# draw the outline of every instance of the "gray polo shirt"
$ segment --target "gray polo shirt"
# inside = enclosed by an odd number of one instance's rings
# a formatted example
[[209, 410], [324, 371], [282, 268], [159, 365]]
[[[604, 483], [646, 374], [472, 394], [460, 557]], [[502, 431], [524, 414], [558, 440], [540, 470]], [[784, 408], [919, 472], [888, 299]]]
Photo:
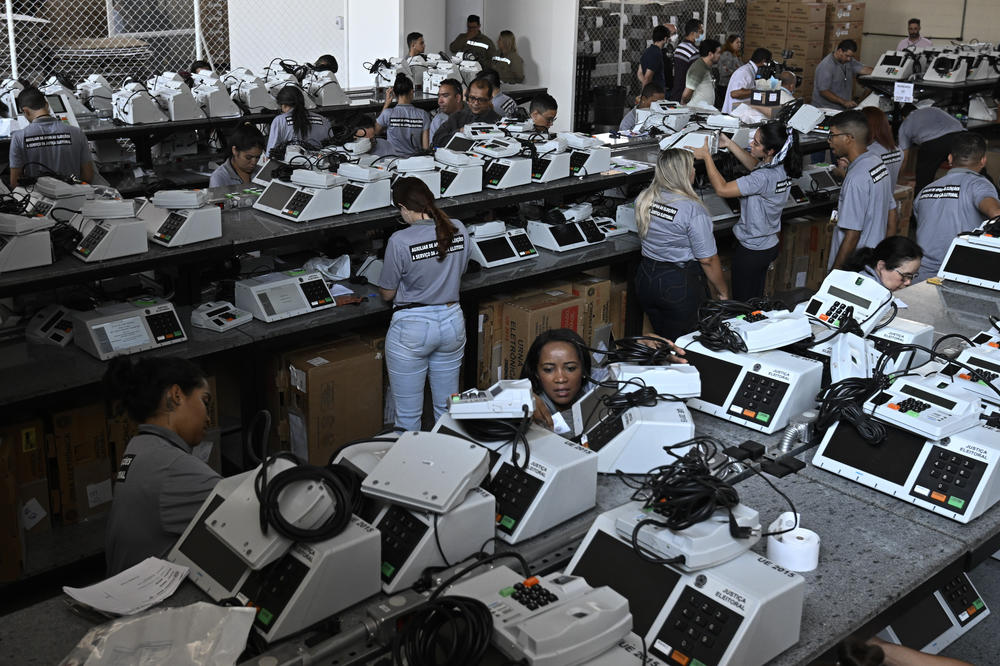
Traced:
[[923, 280], [936, 275], [952, 242], [959, 233], [975, 230], [983, 221], [985, 216], [977, 208], [985, 198], [998, 198], [997, 188], [987, 178], [967, 168], [951, 168], [946, 175], [926, 186], [914, 202], [914, 210], [921, 222], [917, 228], [917, 241], [924, 253], [918, 279]]
[[427, 112], [410, 104], [397, 104], [395, 107], [384, 109], [377, 118], [377, 123], [385, 128], [387, 141], [390, 147], [390, 154], [402, 157], [408, 157], [423, 152], [422, 139], [422, 133], [429, 130], [431, 119]]
[[294, 130], [291, 111], [275, 116], [271, 124], [268, 138], [267, 151], [271, 150], [274, 146], [283, 143], [297, 142], [315, 148], [319, 148], [322, 141], [330, 137], [330, 124], [326, 118], [316, 113], [308, 112], [310, 124], [309, 132], [304, 136], [297, 136]]
[[898, 148], [890, 150], [876, 141], [870, 144], [867, 150], [880, 157], [889, 170], [892, 190], [895, 191], [902, 164], [902, 150]]
[[406, 228], [393, 234], [387, 243], [383, 267], [379, 279], [379, 287], [396, 291], [394, 303], [397, 307], [412, 304], [439, 305], [458, 301], [461, 278], [468, 265], [470, 242], [467, 230], [459, 220], [450, 219], [458, 231], [453, 240], [444, 259], [439, 261], [435, 225], [433, 220], [425, 220], [410, 225]]
[[172, 431], [158, 426], [142, 424], [127, 446], [115, 478], [113, 499], [106, 530], [106, 561], [110, 576], [138, 563], [150, 556], [164, 557], [190, 522], [221, 477], [206, 464], [191, 453], [191, 447]]
[[92, 161], [88, 142], [84, 133], [77, 127], [64, 123], [54, 116], [47, 115], [37, 118], [22, 130], [15, 131], [12, 136], [9, 151], [10, 168], [23, 168], [23, 175], [33, 177], [51, 172], [61, 175], [81, 176], [81, 168]]
[[912, 111], [902, 123], [899, 128], [898, 137], [900, 150], [906, 150], [914, 145], [918, 146], [926, 142], [954, 132], [959, 132], [965, 130], [961, 122], [939, 107], [927, 107]]
[[513, 117], [517, 104], [513, 98], [502, 92], [501, 92], [492, 99], [493, 109], [502, 117]]
[[856, 75], [863, 69], [863, 65], [854, 58], [846, 63], [838, 63], [831, 52], [819, 62], [816, 68], [812, 101], [813, 106], [843, 110], [846, 107], [826, 99], [820, 93], [825, 90], [830, 91], [839, 97], [845, 99], [851, 99], [853, 95], [853, 86]]
[[709, 214], [701, 202], [667, 193], [651, 205], [650, 212], [650, 222], [648, 230], [641, 243], [643, 256], [657, 261], [677, 263], [707, 258], [717, 254], [717, 248], [713, 232], [713, 227]]
[[[240, 176], [236, 172], [233, 167], [230, 159], [226, 159], [219, 167], [214, 170], [210, 177], [209, 187], [219, 187], [237, 185], [243, 185], [244, 183]], [[258, 173], [260, 169], [259, 163], [254, 169], [251, 175], [251, 179]]]
[[637, 108], [632, 108], [623, 118], [619, 127], [619, 131], [632, 131], [637, 123]]
[[846, 232], [852, 230], [861, 232], [857, 247], [874, 247], [885, 237], [889, 210], [896, 208], [888, 169], [879, 156], [867, 150], [850, 164], [840, 191], [838, 203], [838, 218], [837, 225], [833, 232], [828, 267], [832, 267]]
[[782, 165], [778, 164], [773, 166], [761, 165], [754, 169], [751, 173], [736, 180], [741, 197], [741, 210], [740, 219], [733, 229], [734, 234], [743, 247], [752, 250], [764, 250], [775, 246], [778, 242], [783, 208], [789, 194], [790, 182]]
[[438, 111], [431, 119], [429, 129], [429, 134], [432, 139], [436, 132], [448, 119], [450, 114], [448, 114], [442, 111]]

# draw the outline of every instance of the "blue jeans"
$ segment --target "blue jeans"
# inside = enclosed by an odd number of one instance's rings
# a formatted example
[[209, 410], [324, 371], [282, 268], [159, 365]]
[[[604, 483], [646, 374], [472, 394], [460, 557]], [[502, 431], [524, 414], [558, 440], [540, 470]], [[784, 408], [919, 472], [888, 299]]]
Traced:
[[707, 280], [699, 262], [692, 261], [682, 265], [661, 262], [643, 257], [635, 277], [635, 288], [640, 306], [649, 318], [655, 333], [672, 340], [697, 328], [697, 309], [708, 297]]
[[395, 425], [397, 429], [417, 431], [421, 429], [421, 422], [425, 382], [429, 375], [435, 421], [444, 413], [449, 396], [458, 392], [460, 367], [462, 362], [466, 340], [465, 321], [459, 304], [449, 305], [434, 305], [396, 311], [393, 315], [386, 339], [386, 358], [390, 382], [390, 388], [395, 404]]

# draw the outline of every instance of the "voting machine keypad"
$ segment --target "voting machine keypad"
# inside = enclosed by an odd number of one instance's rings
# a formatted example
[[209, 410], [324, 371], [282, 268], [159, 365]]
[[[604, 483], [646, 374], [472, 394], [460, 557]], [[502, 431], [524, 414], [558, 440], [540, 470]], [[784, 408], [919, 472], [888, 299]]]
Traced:
[[350, 209], [353, 204], [358, 198], [363, 191], [363, 187], [353, 183], [349, 183], [343, 186], [342, 199], [342, 208], [346, 211]]
[[910, 495], [934, 503], [960, 514], [964, 514], [986, 470], [986, 463], [935, 445], [931, 450], [910, 491]]
[[376, 527], [380, 530], [382, 555], [381, 576], [383, 583], [390, 583], [395, 575], [413, 552], [429, 528], [426, 524], [414, 517], [407, 509], [397, 506], [391, 506]]
[[505, 588], [499, 591], [500, 596], [505, 597], [517, 602], [529, 610], [533, 611], [559, 600], [558, 596], [543, 587], [536, 577], [532, 577], [523, 582], [517, 583], [511, 587]]
[[84, 239], [76, 248], [77, 253], [85, 257], [89, 256], [93, 251], [106, 236], [108, 232], [102, 225], [95, 225]]
[[448, 170], [441, 170], [441, 188], [440, 192], [443, 196], [458, 174], [456, 172]]
[[[573, 151], [570, 155], [570, 173], [573, 175], [577, 175], [578, 173], [584, 166], [589, 157], [589, 154], [581, 151]], [[591, 174], [583, 174], [586, 175], [593, 175]]]
[[312, 308], [326, 306], [334, 301], [325, 283], [322, 279], [300, 283], [303, 294]]
[[592, 219], [589, 219], [579, 222], [579, 227], [588, 242], [593, 243], [604, 241], [606, 238], [605, 234], [599, 229], [596, 222]]
[[159, 342], [175, 341], [185, 337], [184, 333], [174, 311], [170, 310], [165, 312], [146, 316], [146, 322], [155, 340]]
[[173, 238], [184, 223], [187, 218], [177, 213], [170, 213], [154, 235], [156, 239], [168, 242]]
[[253, 625], [266, 633], [286, 608], [308, 572], [310, 567], [287, 552], [281, 559], [258, 571], [253, 571], [239, 592], [246, 596], [257, 610]]
[[508, 236], [517, 255], [521, 257], [537, 254], [537, 251], [526, 233], [521, 233], [517, 234], [512, 234]]
[[497, 186], [509, 169], [509, 165], [497, 162], [493, 162], [484, 175], [484, 182], [489, 186]]
[[985, 607], [984, 603], [964, 572], [963, 572], [943, 586], [939, 591], [952, 613], [963, 627], [972, 621]]
[[625, 424], [622, 415], [618, 414], [606, 418], [593, 427], [586, 434], [586, 447], [594, 451], [599, 451], [624, 431]]
[[652, 647], [652, 651], [670, 663], [685, 664], [702, 664], [706, 666], [713, 666], [720, 663], [725, 652], [740, 626], [743, 618], [732, 610], [718, 603], [690, 586], [686, 586], [680, 597], [668, 616]]
[[283, 213], [288, 216], [295, 218], [299, 217], [302, 212], [314, 196], [313, 195], [302, 191], [297, 191], [291, 198], [284, 207]]
[[506, 534], [512, 534], [529, 509], [542, 486], [543, 481], [525, 471], [520, 469], [509, 463], [505, 462], [491, 480], [487, 489], [495, 497], [497, 516], [497, 529]]
[[767, 425], [774, 416], [782, 402], [788, 387], [788, 383], [748, 371], [728, 410], [733, 415], [760, 424]]

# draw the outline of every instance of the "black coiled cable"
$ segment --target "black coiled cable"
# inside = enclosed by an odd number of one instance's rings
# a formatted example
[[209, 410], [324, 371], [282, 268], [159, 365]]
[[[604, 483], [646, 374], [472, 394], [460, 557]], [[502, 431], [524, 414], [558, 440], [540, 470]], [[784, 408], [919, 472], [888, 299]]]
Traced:
[[406, 616], [404, 626], [395, 635], [392, 648], [393, 664], [412, 666], [461, 666], [480, 663], [490, 645], [493, 629], [492, 615], [488, 607], [480, 600], [461, 596], [444, 596], [430, 601]]
[[[269, 527], [273, 527], [282, 536], [296, 542], [317, 542], [331, 538], [342, 532], [349, 524], [356, 499], [344, 481], [341, 473], [332, 471], [329, 467], [319, 467], [303, 464], [290, 452], [280, 452], [265, 460], [255, 478], [254, 489], [260, 506], [259, 519], [262, 533], [267, 534]], [[309, 529], [300, 528], [287, 521], [281, 513], [278, 500], [281, 491], [293, 484], [310, 481], [323, 483], [331, 493], [334, 503], [334, 511], [322, 525]], [[296, 465], [280, 472], [268, 480], [268, 467], [278, 459], [287, 459]]]
[[631, 336], [613, 340], [609, 350], [588, 348], [592, 353], [604, 355], [604, 363], [613, 363], [617, 362], [638, 365], [667, 365], [677, 360], [672, 358], [675, 354], [675, 349], [662, 338], [651, 336]]
[[737, 353], [747, 353], [747, 346], [738, 333], [727, 324], [726, 320], [760, 311], [787, 310], [787, 306], [783, 302], [762, 298], [756, 298], [746, 302], [729, 300], [721, 301], [707, 301], [698, 310], [699, 331], [694, 339], [708, 349], [714, 351], [728, 350]]

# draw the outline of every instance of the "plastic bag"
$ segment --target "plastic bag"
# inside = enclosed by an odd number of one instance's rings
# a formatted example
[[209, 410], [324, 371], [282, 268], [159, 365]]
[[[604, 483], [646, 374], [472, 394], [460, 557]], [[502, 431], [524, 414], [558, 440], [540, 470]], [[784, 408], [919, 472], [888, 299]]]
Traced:
[[333, 259], [323, 256], [314, 257], [305, 262], [303, 268], [308, 271], [317, 271], [321, 273], [325, 279], [332, 281], [345, 280], [351, 276], [350, 258], [345, 254]]
[[116, 619], [96, 627], [87, 633], [65, 659], [61, 662], [61, 666], [189, 666], [193, 664], [219, 666], [235, 664], [244, 649], [255, 615], [255, 610], [251, 608], [223, 607], [202, 601], [184, 607], [156, 609], [137, 615]]

